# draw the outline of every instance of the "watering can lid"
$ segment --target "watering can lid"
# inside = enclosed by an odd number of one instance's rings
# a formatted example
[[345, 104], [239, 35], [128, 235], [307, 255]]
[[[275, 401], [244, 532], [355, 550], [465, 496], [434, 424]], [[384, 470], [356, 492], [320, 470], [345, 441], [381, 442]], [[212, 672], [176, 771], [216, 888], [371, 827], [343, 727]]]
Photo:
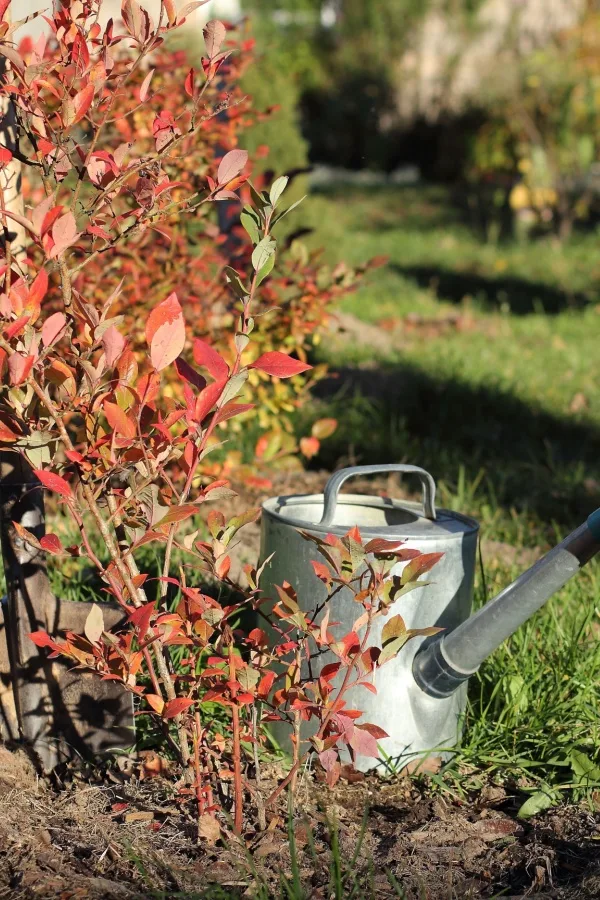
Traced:
[[[348, 468], [335, 473], [327, 483], [324, 494], [283, 496], [270, 499], [263, 503], [263, 510], [267, 515], [289, 526], [323, 534], [330, 532], [342, 535], [356, 525], [363, 534], [371, 536], [431, 539], [460, 538], [479, 529], [475, 519], [447, 510], [435, 508], [435, 482], [429, 473], [419, 467], [398, 464], [383, 466], [362, 466]], [[397, 471], [418, 475], [423, 488], [423, 504], [378, 496], [338, 494], [340, 487], [349, 478], [354, 476]]]

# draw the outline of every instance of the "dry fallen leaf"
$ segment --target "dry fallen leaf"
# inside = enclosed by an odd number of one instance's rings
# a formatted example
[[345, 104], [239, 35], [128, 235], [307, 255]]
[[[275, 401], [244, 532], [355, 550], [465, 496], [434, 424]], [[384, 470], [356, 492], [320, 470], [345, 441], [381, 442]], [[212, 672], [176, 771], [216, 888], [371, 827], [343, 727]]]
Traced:
[[201, 816], [198, 821], [198, 836], [204, 839], [209, 845], [214, 846], [220, 838], [221, 834], [220, 825], [215, 817], [207, 813]]
[[253, 855], [257, 858], [263, 858], [269, 855], [280, 853], [281, 849], [281, 842], [267, 841], [263, 841], [255, 851]]
[[416, 759], [407, 764], [402, 771], [402, 773], [408, 775], [416, 773], [421, 774], [437, 774], [443, 766], [443, 760], [439, 757], [434, 756], [423, 759]]
[[126, 814], [124, 821], [128, 823], [146, 821], [151, 821], [154, 817], [154, 813], [150, 811], [137, 811]]
[[506, 837], [512, 835], [522, 833], [523, 829], [519, 824], [508, 818], [494, 819], [489, 819], [485, 818], [471, 824], [470, 829], [474, 832], [476, 837], [485, 842], [492, 842]]

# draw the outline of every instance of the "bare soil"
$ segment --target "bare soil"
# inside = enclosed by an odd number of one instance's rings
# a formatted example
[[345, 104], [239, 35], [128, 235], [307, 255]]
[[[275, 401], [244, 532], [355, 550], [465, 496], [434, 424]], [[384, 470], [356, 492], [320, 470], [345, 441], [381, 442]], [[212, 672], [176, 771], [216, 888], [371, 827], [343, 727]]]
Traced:
[[[308, 774], [300, 788], [299, 808], [293, 825], [301, 877], [307, 897], [327, 899], [336, 821], [342, 865], [364, 881], [363, 898], [394, 897], [390, 877], [403, 887], [409, 900], [493, 897], [590, 898], [600, 897], [600, 814], [585, 807], [562, 806], [523, 823], [515, 815], [522, 798], [516, 789], [491, 784], [460, 799], [435, 793], [425, 775], [417, 782], [404, 777], [383, 781], [376, 776], [341, 782], [332, 793]], [[268, 815], [268, 829], [262, 833], [247, 829], [242, 840], [224, 836], [199, 838], [191, 810], [177, 801], [171, 784], [159, 775], [148, 777], [156, 761], [146, 757], [149, 766], [70, 772], [67, 783], [40, 779], [24, 752], [0, 748], [0, 897], [117, 900], [150, 897], [206, 897], [220, 885], [220, 897], [253, 897], [258, 876], [276, 895], [279, 872], [292, 874], [285, 801]], [[267, 773], [267, 789], [279, 773]]]

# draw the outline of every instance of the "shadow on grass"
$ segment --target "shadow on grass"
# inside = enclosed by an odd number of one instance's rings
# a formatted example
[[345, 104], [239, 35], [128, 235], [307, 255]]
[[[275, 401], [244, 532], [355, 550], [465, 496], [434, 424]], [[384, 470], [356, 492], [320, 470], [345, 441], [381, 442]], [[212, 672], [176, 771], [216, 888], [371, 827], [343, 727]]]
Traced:
[[338, 432], [323, 445], [318, 464], [333, 468], [342, 464], [369, 464], [406, 461], [427, 467], [438, 481], [454, 484], [463, 468], [468, 484], [484, 469], [487, 500], [494, 506], [530, 512], [543, 521], [573, 526], [600, 504], [600, 430], [592, 424], [564, 419], [527, 405], [513, 395], [494, 387], [476, 387], [454, 380], [444, 382], [409, 364], [369, 369], [344, 368], [318, 385], [317, 396], [330, 402], [339, 423]]
[[459, 304], [467, 296], [473, 297], [486, 309], [508, 308], [513, 314], [524, 315], [535, 313], [557, 314], [566, 309], [580, 309], [593, 300], [593, 296], [582, 292], [567, 292], [554, 288], [549, 285], [512, 276], [503, 276], [492, 278], [473, 273], [456, 271], [435, 266], [402, 266], [391, 262], [389, 267], [397, 273], [416, 282], [419, 286], [432, 289], [440, 299]]

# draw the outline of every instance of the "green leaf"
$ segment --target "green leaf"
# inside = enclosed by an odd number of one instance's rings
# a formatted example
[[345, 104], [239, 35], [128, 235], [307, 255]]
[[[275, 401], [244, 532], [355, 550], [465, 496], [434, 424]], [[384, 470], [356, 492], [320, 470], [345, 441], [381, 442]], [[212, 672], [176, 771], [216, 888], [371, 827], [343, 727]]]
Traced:
[[249, 295], [249, 291], [243, 284], [237, 272], [231, 266], [226, 266], [224, 269], [229, 284], [236, 295], [242, 299]]
[[289, 207], [285, 210], [280, 213], [272, 222], [273, 226], [278, 222], [285, 216], [290, 212], [297, 207], [303, 202], [307, 195], [305, 195], [295, 202]]
[[570, 756], [570, 761], [572, 770], [578, 781], [583, 784], [600, 783], [600, 768], [593, 763], [586, 754], [580, 751], [572, 750]]
[[271, 257], [274, 256], [276, 249], [276, 242], [271, 239], [272, 238], [265, 237], [256, 246], [252, 255], [252, 264], [256, 272], [259, 272], [268, 262]]
[[267, 260], [266, 262], [257, 273], [256, 286], [260, 285], [265, 278], [269, 275], [273, 268], [275, 263], [275, 253], [273, 253]]
[[387, 642], [383, 648], [378, 658], [377, 662], [379, 666], [383, 665], [386, 662], [394, 658], [406, 643], [409, 638], [408, 632], [403, 636], [397, 637]]
[[394, 616], [384, 624], [382, 631], [382, 642], [385, 644], [388, 640], [406, 636], [407, 632], [406, 626], [402, 616], [398, 614]]
[[230, 378], [225, 387], [217, 403], [218, 410], [227, 404], [231, 400], [235, 398], [242, 389], [248, 377], [248, 370], [243, 370], [236, 375]]
[[247, 666], [237, 672], [236, 676], [239, 683], [245, 691], [253, 692], [260, 678], [260, 672], [250, 666]]
[[250, 187], [252, 200], [254, 204], [258, 210], [262, 210], [269, 205], [268, 200], [255, 189], [251, 182], [248, 183]]
[[517, 814], [519, 818], [530, 818], [545, 810], [557, 805], [559, 798], [559, 794], [547, 786], [544, 790], [537, 791], [528, 798], [521, 806]]
[[252, 508], [237, 516], [231, 519], [223, 532], [221, 539], [222, 543], [226, 546], [228, 545], [231, 539], [237, 532], [240, 529], [246, 525], [256, 521], [259, 517], [261, 513], [261, 508]]
[[281, 176], [274, 181], [270, 189], [269, 197], [272, 206], [275, 207], [279, 199], [287, 186], [289, 179], [287, 176]]
[[242, 225], [255, 245], [259, 243], [260, 239], [260, 232], [259, 225], [260, 221], [256, 212], [252, 207], [245, 207], [240, 216], [240, 220]]

